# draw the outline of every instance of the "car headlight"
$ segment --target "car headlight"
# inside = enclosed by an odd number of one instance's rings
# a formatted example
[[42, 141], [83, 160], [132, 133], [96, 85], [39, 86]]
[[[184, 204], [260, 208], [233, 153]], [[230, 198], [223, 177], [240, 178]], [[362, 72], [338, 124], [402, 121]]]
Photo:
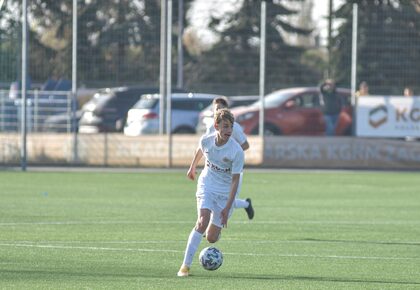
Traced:
[[249, 112], [238, 116], [236, 119], [237, 122], [239, 123], [252, 118], [254, 117], [255, 113], [251, 112]]

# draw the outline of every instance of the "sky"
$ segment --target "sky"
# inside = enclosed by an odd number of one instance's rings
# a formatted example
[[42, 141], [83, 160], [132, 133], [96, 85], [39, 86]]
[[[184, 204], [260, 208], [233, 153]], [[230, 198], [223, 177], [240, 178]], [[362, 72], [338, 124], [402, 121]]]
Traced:
[[[314, 0], [314, 6], [313, 13], [312, 15], [315, 22], [316, 23], [318, 23], [318, 29], [320, 32], [321, 40], [324, 44], [325, 43], [328, 35], [328, 22], [326, 18], [328, 14], [329, 6], [329, 0]], [[333, 4], [334, 10], [336, 9], [343, 4], [344, 0], [333, 0]]]

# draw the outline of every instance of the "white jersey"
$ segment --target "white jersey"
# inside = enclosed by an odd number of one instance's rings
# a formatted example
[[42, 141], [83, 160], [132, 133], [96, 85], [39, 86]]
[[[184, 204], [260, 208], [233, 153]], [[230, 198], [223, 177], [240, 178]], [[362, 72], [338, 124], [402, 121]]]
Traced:
[[244, 152], [238, 143], [230, 137], [227, 143], [221, 146], [216, 146], [216, 134], [211, 134], [209, 135], [205, 135], [201, 137], [199, 146], [205, 157], [205, 166], [198, 179], [196, 196], [200, 196], [206, 194], [211, 194], [228, 197], [231, 189], [232, 174], [239, 174], [242, 172], [244, 164]]
[[[230, 137], [237, 141], [240, 145], [244, 144], [247, 140], [247, 138], [241, 126], [236, 122], [234, 122], [233, 127], [232, 136]], [[215, 133], [216, 130], [215, 129], [214, 125], [212, 125], [207, 128], [205, 135], [209, 135]]]

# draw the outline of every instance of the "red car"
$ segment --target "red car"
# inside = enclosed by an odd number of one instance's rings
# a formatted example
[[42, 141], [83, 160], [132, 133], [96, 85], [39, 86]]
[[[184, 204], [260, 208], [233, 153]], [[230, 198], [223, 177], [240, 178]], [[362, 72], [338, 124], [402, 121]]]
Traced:
[[[320, 92], [318, 87], [301, 87], [297, 88], [291, 88], [275, 91], [265, 96], [264, 100], [265, 110], [265, 135], [325, 135], [325, 124], [320, 103]], [[233, 108], [232, 111], [235, 116], [235, 120], [241, 125], [245, 133], [249, 135], [258, 134], [259, 130], [259, 122], [260, 100], [248, 106], [244, 107]], [[347, 89], [338, 88], [337, 91], [342, 100], [343, 106], [336, 129], [336, 135], [351, 135], [352, 129], [352, 109], [350, 103], [351, 90]]]

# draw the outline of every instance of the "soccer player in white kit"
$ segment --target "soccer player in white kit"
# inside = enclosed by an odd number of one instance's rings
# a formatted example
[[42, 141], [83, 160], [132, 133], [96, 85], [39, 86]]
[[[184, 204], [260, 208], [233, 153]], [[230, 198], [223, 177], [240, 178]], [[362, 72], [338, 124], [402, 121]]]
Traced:
[[[242, 183], [243, 178], [243, 174], [241, 173], [239, 185], [234, 204], [233, 204], [235, 208], [244, 208], [246, 212], [249, 219], [253, 219], [254, 215], [254, 211], [250, 197], [244, 200], [245, 199], [239, 199], [239, 195]], [[236, 122], [234, 122], [233, 127], [232, 138], [239, 143], [243, 150], [245, 151], [249, 148], [249, 144], [247, 138], [242, 129], [240, 125]], [[217, 97], [212, 101], [213, 109], [213, 113], [215, 114], [217, 110], [224, 108], [228, 108], [228, 100], [224, 97]], [[205, 135], [215, 133], [215, 128], [213, 124], [207, 128]]]
[[231, 112], [227, 109], [221, 109], [216, 112], [214, 118], [215, 134], [205, 135], [201, 137], [197, 151], [192, 161], [189, 169], [187, 175], [191, 180], [195, 180], [196, 167], [202, 156], [205, 156], [205, 166], [198, 179], [196, 195], [197, 201], [197, 210], [198, 216], [196, 224], [189, 236], [183, 262], [177, 275], [181, 277], [187, 277], [189, 273], [193, 258], [198, 248], [204, 233], [206, 233], [206, 239], [211, 243], [215, 243], [219, 239], [222, 228], [227, 226], [228, 219], [232, 212], [236, 194], [239, 185], [240, 175], [243, 169], [244, 163], [244, 153], [241, 147], [237, 142], [230, 138], [233, 130], [234, 118]]

